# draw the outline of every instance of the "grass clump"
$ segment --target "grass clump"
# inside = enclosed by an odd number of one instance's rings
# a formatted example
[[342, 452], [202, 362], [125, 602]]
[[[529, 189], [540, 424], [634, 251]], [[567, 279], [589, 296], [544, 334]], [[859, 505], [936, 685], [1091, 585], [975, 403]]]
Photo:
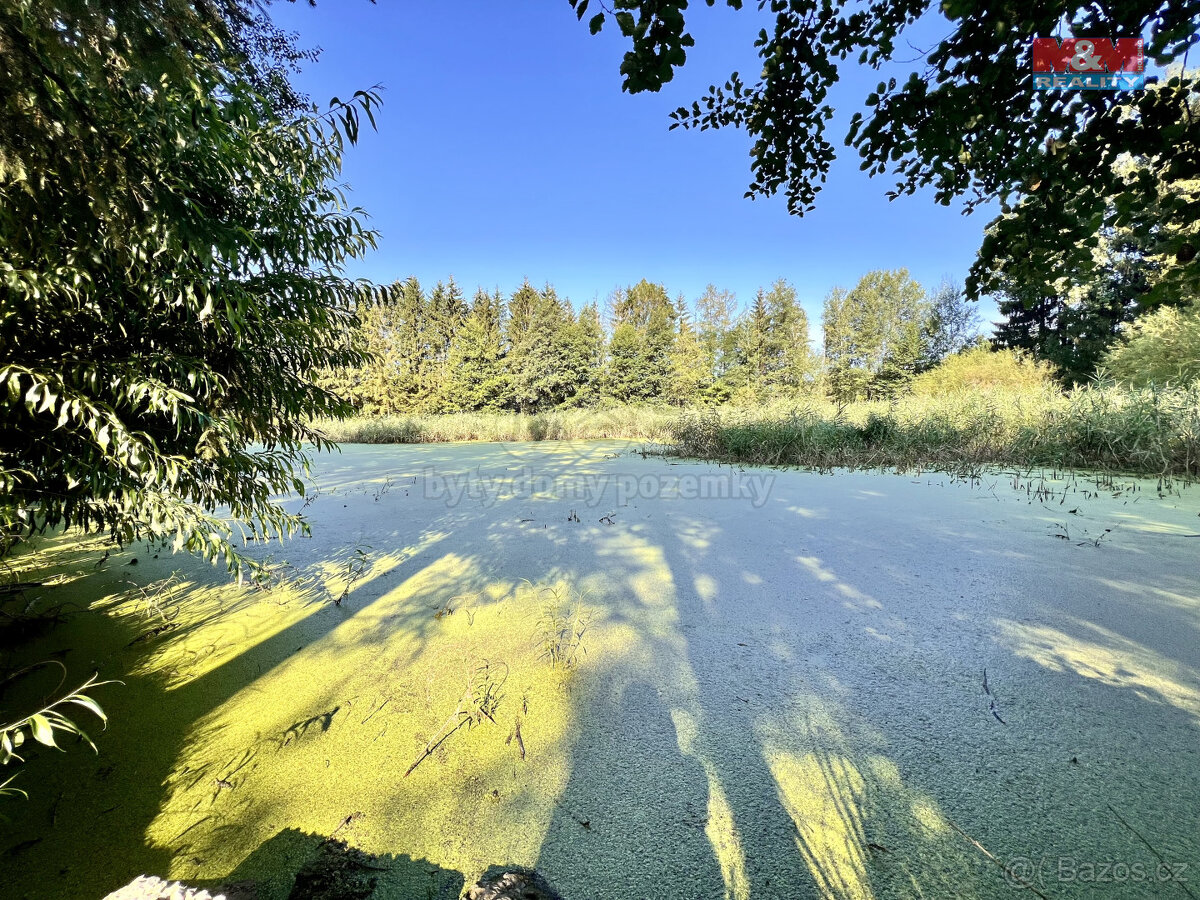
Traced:
[[1039, 391], [1054, 387], [1054, 370], [1050, 364], [1036, 360], [1014, 349], [994, 349], [988, 344], [984, 343], [952, 355], [933, 368], [915, 377], [908, 388], [914, 396], [933, 396], [961, 393], [1001, 390], [1010, 391], [1032, 390]]
[[578, 655], [587, 651], [583, 646], [583, 639], [588, 627], [583, 595], [571, 592], [569, 588], [557, 585], [538, 588], [526, 581], [526, 590], [536, 594], [541, 603], [541, 613], [536, 626], [535, 640], [543, 658], [555, 669], [570, 669], [576, 662]]
[[835, 468], [939, 469], [965, 475], [993, 465], [1088, 470], [1189, 479], [1200, 474], [1200, 387], [1129, 389], [1097, 382], [1063, 394], [1051, 388], [997, 389], [987, 394], [959, 392], [843, 405], [818, 400], [787, 410], [714, 410], [684, 414], [673, 423], [669, 444], [677, 455], [731, 462]]

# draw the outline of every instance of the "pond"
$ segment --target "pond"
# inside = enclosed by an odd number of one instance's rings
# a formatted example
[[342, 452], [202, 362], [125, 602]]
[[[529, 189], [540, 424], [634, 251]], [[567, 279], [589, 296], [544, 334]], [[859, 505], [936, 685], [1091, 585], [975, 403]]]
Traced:
[[996, 473], [968, 482], [944, 476], [739, 469], [645, 455], [627, 441], [350, 447], [317, 459], [306, 507], [312, 536], [248, 548], [278, 574], [271, 590], [240, 587], [203, 562], [137, 547], [112, 556], [70, 537], [42, 542], [43, 604], [63, 604], [66, 621], [29, 648], [30, 658], [62, 658], [73, 677], [121, 679], [95, 692], [112, 719], [95, 743], [36, 755], [18, 779], [31, 798], [0, 800], [0, 882], [4, 896], [101, 898], [143, 871], [209, 887], [243, 882], [261, 898], [287, 898], [297, 873], [331, 836], [371, 855], [376, 897], [454, 897], [491, 865], [534, 866], [567, 898], [997, 897], [1025, 881], [1050, 896], [1143, 896], [1181, 889], [1165, 881], [1200, 878], [1200, 496], [1191, 491], [1159, 497], [1153, 482], [1119, 484]]

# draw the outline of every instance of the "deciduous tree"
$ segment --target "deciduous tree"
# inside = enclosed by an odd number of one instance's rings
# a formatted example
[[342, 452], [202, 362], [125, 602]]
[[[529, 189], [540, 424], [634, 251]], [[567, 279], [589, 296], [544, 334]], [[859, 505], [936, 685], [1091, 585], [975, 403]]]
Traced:
[[363, 355], [347, 337], [362, 288], [342, 275], [346, 262], [374, 246], [374, 236], [336, 185], [346, 141], [358, 137], [360, 109], [370, 115], [378, 98], [364, 92], [324, 117], [311, 107], [294, 114], [280, 93], [264, 87], [233, 40], [226, 14], [242, 4], [9, 1], [0, 6], [0, 396], [0, 524], [7, 535], [72, 524], [121, 539], [156, 538], [236, 567], [240, 561], [223, 508], [253, 533], [291, 533], [304, 523], [273, 500], [281, 492], [301, 489], [306, 446], [328, 447], [312, 418], [347, 413], [347, 403], [314, 380], [318, 369], [358, 365]]

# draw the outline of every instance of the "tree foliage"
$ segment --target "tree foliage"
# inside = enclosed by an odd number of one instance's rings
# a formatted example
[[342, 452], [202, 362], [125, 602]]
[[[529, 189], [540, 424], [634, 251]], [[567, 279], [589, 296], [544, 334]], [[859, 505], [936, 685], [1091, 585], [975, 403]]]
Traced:
[[165, 539], [184, 549], [239, 564], [222, 506], [254, 534], [288, 534], [303, 524], [272, 500], [277, 493], [300, 489], [305, 446], [327, 446], [310, 418], [345, 414], [345, 401], [313, 380], [317, 369], [361, 363], [362, 351], [348, 336], [360, 287], [342, 276], [344, 263], [374, 246], [374, 237], [337, 185], [345, 142], [357, 138], [360, 109], [370, 118], [379, 98], [363, 91], [322, 117], [313, 106], [294, 116], [297, 99], [236, 48], [239, 4], [87, 3], [12, 0], [0, 12], [0, 295], [0, 519], [9, 535], [65, 525], [106, 532], [119, 540]]
[[1186, 384], [1200, 379], [1200, 304], [1195, 303], [1183, 308], [1162, 307], [1136, 320], [1104, 358], [1103, 367], [1106, 373], [1119, 381], [1140, 387], [1149, 385]]
[[664, 286], [643, 280], [630, 287], [618, 290], [613, 302], [613, 331], [607, 380], [609, 395], [623, 402], [638, 402], [663, 396], [668, 393], [671, 349], [674, 337], [676, 311]]
[[921, 396], [969, 393], [979, 395], [999, 389], [1041, 389], [1052, 390], [1055, 384], [1053, 368], [1049, 364], [1032, 359], [1028, 354], [1013, 349], [995, 349], [985, 342], [949, 355], [934, 367], [915, 377], [911, 384], [911, 393]]
[[781, 279], [760, 292], [757, 306], [739, 315], [733, 295], [710, 285], [692, 307], [681, 294], [671, 301], [664, 286], [644, 280], [614, 291], [608, 301], [607, 329], [595, 301], [577, 310], [550, 285], [535, 289], [527, 280], [508, 297], [480, 289], [465, 314], [455, 315], [453, 328], [438, 327], [436, 310], [447, 305], [453, 282], [424, 291], [414, 277], [372, 291], [358, 302], [358, 325], [348, 340], [368, 357], [362, 364], [327, 370], [320, 380], [325, 387], [349, 397], [359, 412], [369, 415], [495, 410], [533, 413], [551, 408], [663, 402], [680, 405], [796, 396], [815, 390], [821, 362], [809, 348], [808, 319], [792, 285]]
[[975, 304], [968, 301], [961, 286], [952, 279], [946, 277], [929, 297], [929, 306], [924, 331], [926, 367], [935, 365], [950, 356], [963, 351], [979, 342], [982, 319]]
[[[908, 78], [881, 80], [851, 121], [846, 137], [868, 174], [895, 176], [890, 198], [929, 187], [940, 204], [964, 197], [968, 209], [996, 200], [1002, 208], [965, 284], [970, 297], [995, 288], [994, 259], [1009, 259], [1023, 271], [1006, 275], [1024, 285], [1087, 274], [1104, 225], [1157, 229], [1156, 253], [1169, 262], [1157, 288], [1167, 294], [1194, 293], [1200, 274], [1195, 225], [1200, 219], [1197, 193], [1161, 189], [1200, 178], [1200, 135], [1194, 111], [1195, 81], [1180, 72], [1150, 91], [1035, 91], [1030, 81], [1029, 43], [1033, 37], [1144, 37], [1147, 61], [1165, 67], [1183, 61], [1200, 28], [1200, 0], [1107, 0], [1066, 6], [1011, 0], [983, 3], [946, 0], [936, 7], [928, 0], [876, 0], [868, 5], [842, 0], [760, 0], [770, 19], [755, 41], [757, 75], [745, 79], [737, 71], [690, 105], [674, 111], [672, 128], [742, 127], [752, 136], [750, 196], [785, 192], [791, 213], [810, 211], [836, 153], [826, 128], [834, 114], [828, 95], [847, 59], [879, 69], [913, 53], [903, 31], [921, 17], [938, 15], [946, 21], [945, 38], [918, 54]], [[658, 90], [686, 60], [686, 49], [694, 45], [686, 23], [687, 0], [613, 0], [612, 17], [631, 46], [621, 65], [625, 91]], [[1125, 154], [1141, 161], [1132, 175], [1116, 164]], [[605, 25], [607, 5], [589, 20], [593, 34]], [[581, 19], [589, 11], [589, 0], [568, 0]], [[725, 0], [729, 7], [741, 8], [742, 0]]]
[[839, 400], [893, 395], [918, 372], [926, 355], [924, 340], [929, 311], [924, 290], [904, 269], [890, 271], [876, 270], [865, 275], [851, 291], [836, 289], [826, 298], [823, 315], [824, 347], [831, 393]]

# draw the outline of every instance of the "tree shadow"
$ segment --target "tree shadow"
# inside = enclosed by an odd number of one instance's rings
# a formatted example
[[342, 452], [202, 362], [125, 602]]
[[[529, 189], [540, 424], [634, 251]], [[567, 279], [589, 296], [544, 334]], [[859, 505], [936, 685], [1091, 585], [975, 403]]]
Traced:
[[588, 686], [586, 698], [580, 698], [587, 712], [578, 722], [571, 774], [546, 833], [537, 866], [570, 897], [707, 897], [722, 889], [721, 870], [706, 834], [708, 786], [701, 766], [678, 751], [673, 720], [655, 688], [646, 682], [626, 683], [619, 673], [610, 673]]
[[[873, 480], [839, 511], [831, 478], [826, 513], [814, 497], [780, 496], [761, 511], [672, 501], [619, 505], [611, 491], [589, 506], [568, 498], [501, 490], [462, 500], [393, 489], [376, 499], [355, 483], [418, 469], [373, 449], [369, 465], [341, 467], [334, 481], [383, 516], [370, 522], [332, 491], [312, 505], [323, 528], [304, 548], [321, 565], [349, 565], [358, 540], [378, 553], [341, 606], [301, 600], [254, 621], [234, 601], [201, 621], [135, 643], [145, 624], [129, 618], [81, 616], [32, 652], [87, 645], [104, 674], [119, 674], [226, 627], [229, 650], [172, 671], [148, 669], [101, 698], [116, 723], [97, 758], [81, 748], [32, 760], [25, 772], [38, 790], [23, 819], [0, 829], [0, 876], [20, 896], [97, 896], [141, 873], [192, 867], [266, 879], [276, 860], [301, 858], [317, 840], [292, 827], [313, 806], [328, 815], [361, 772], [372, 780], [337, 817], [370, 808], [376, 850], [408, 850], [452, 867], [499, 832], [521, 831], [509, 850], [481, 851], [541, 867], [568, 897], [990, 896], [1001, 892], [1001, 874], [949, 825], [955, 822], [1003, 858], [1047, 847], [1097, 854], [1136, 851], [1133, 838], [1095, 810], [1103, 796], [1134, 818], [1150, 797], [1181, 819], [1200, 806], [1195, 787], [1152, 780], [1179, 763], [1195, 733], [1187, 630], [1196, 581], [1177, 575], [1154, 580], [1145, 556], [1112, 588], [1125, 556], [1065, 555], [1034, 518], [1022, 513], [1025, 531], [998, 539], [978, 509], [928, 515], [906, 500], [904, 480]], [[490, 658], [517, 648], [530, 659], [531, 623], [508, 618], [509, 591], [521, 576], [601, 588], [586, 658], [560, 685], [544, 660], [508, 684], [503, 726], [461, 731], [404, 782], [399, 775], [459, 699], [437, 652]], [[571, 717], [560, 727], [523, 714], [528, 755], [503, 740], [525, 687], [558, 692]], [[548, 451], [542, 469], [551, 478], [583, 479], [604, 472], [658, 473], [658, 460], [601, 465]], [[520, 452], [499, 463], [484, 449], [431, 449], [443, 472], [519, 470], [532, 460]], [[1104, 746], [1090, 717], [1109, 708], [1130, 721], [1109, 730], [1110, 767], [1077, 748]], [[432, 686], [406, 706], [389, 686], [400, 671]], [[1186, 862], [1195, 849], [1168, 824], [1151, 839]], [[991, 718], [979, 678], [986, 665], [1010, 725]], [[1160, 588], [1177, 598], [1132, 621], [1117, 606], [1137, 607]], [[423, 790], [440, 791], [456, 790], [456, 806], [415, 811]], [[489, 619], [504, 648], [475, 641], [467, 613]], [[1174, 689], [1155, 691], [1148, 678], [1165, 673], [1163, 658], [1179, 660]], [[921, 554], [931, 554], [956, 576], [932, 585]], [[1146, 709], [1164, 745], [1155, 749], [1136, 730]], [[888, 491], [905, 494], [886, 517], [872, 505]], [[162, 575], [170, 563], [144, 559], [138, 577]], [[316, 754], [316, 770], [288, 769], [301, 753]], [[1176, 635], [1157, 655], [1144, 653], [1155, 635]], [[1133, 771], [1138, 753], [1154, 758], [1156, 770]], [[1104, 589], [1107, 605], [1088, 607], [1088, 593]], [[742, 514], [755, 517], [750, 529], [727, 524]], [[472, 595], [447, 614], [447, 599]], [[242, 785], [260, 778], [258, 799]]]
[[189, 883], [214, 893], [242, 891], [257, 898], [286, 897], [290, 900], [358, 900], [394, 897], [415, 900], [457, 900], [466, 885], [462, 873], [445, 869], [424, 859], [415, 859], [405, 854], [366, 854], [331, 836], [314, 835], [292, 828], [285, 828], [261, 844], [225, 877]]

